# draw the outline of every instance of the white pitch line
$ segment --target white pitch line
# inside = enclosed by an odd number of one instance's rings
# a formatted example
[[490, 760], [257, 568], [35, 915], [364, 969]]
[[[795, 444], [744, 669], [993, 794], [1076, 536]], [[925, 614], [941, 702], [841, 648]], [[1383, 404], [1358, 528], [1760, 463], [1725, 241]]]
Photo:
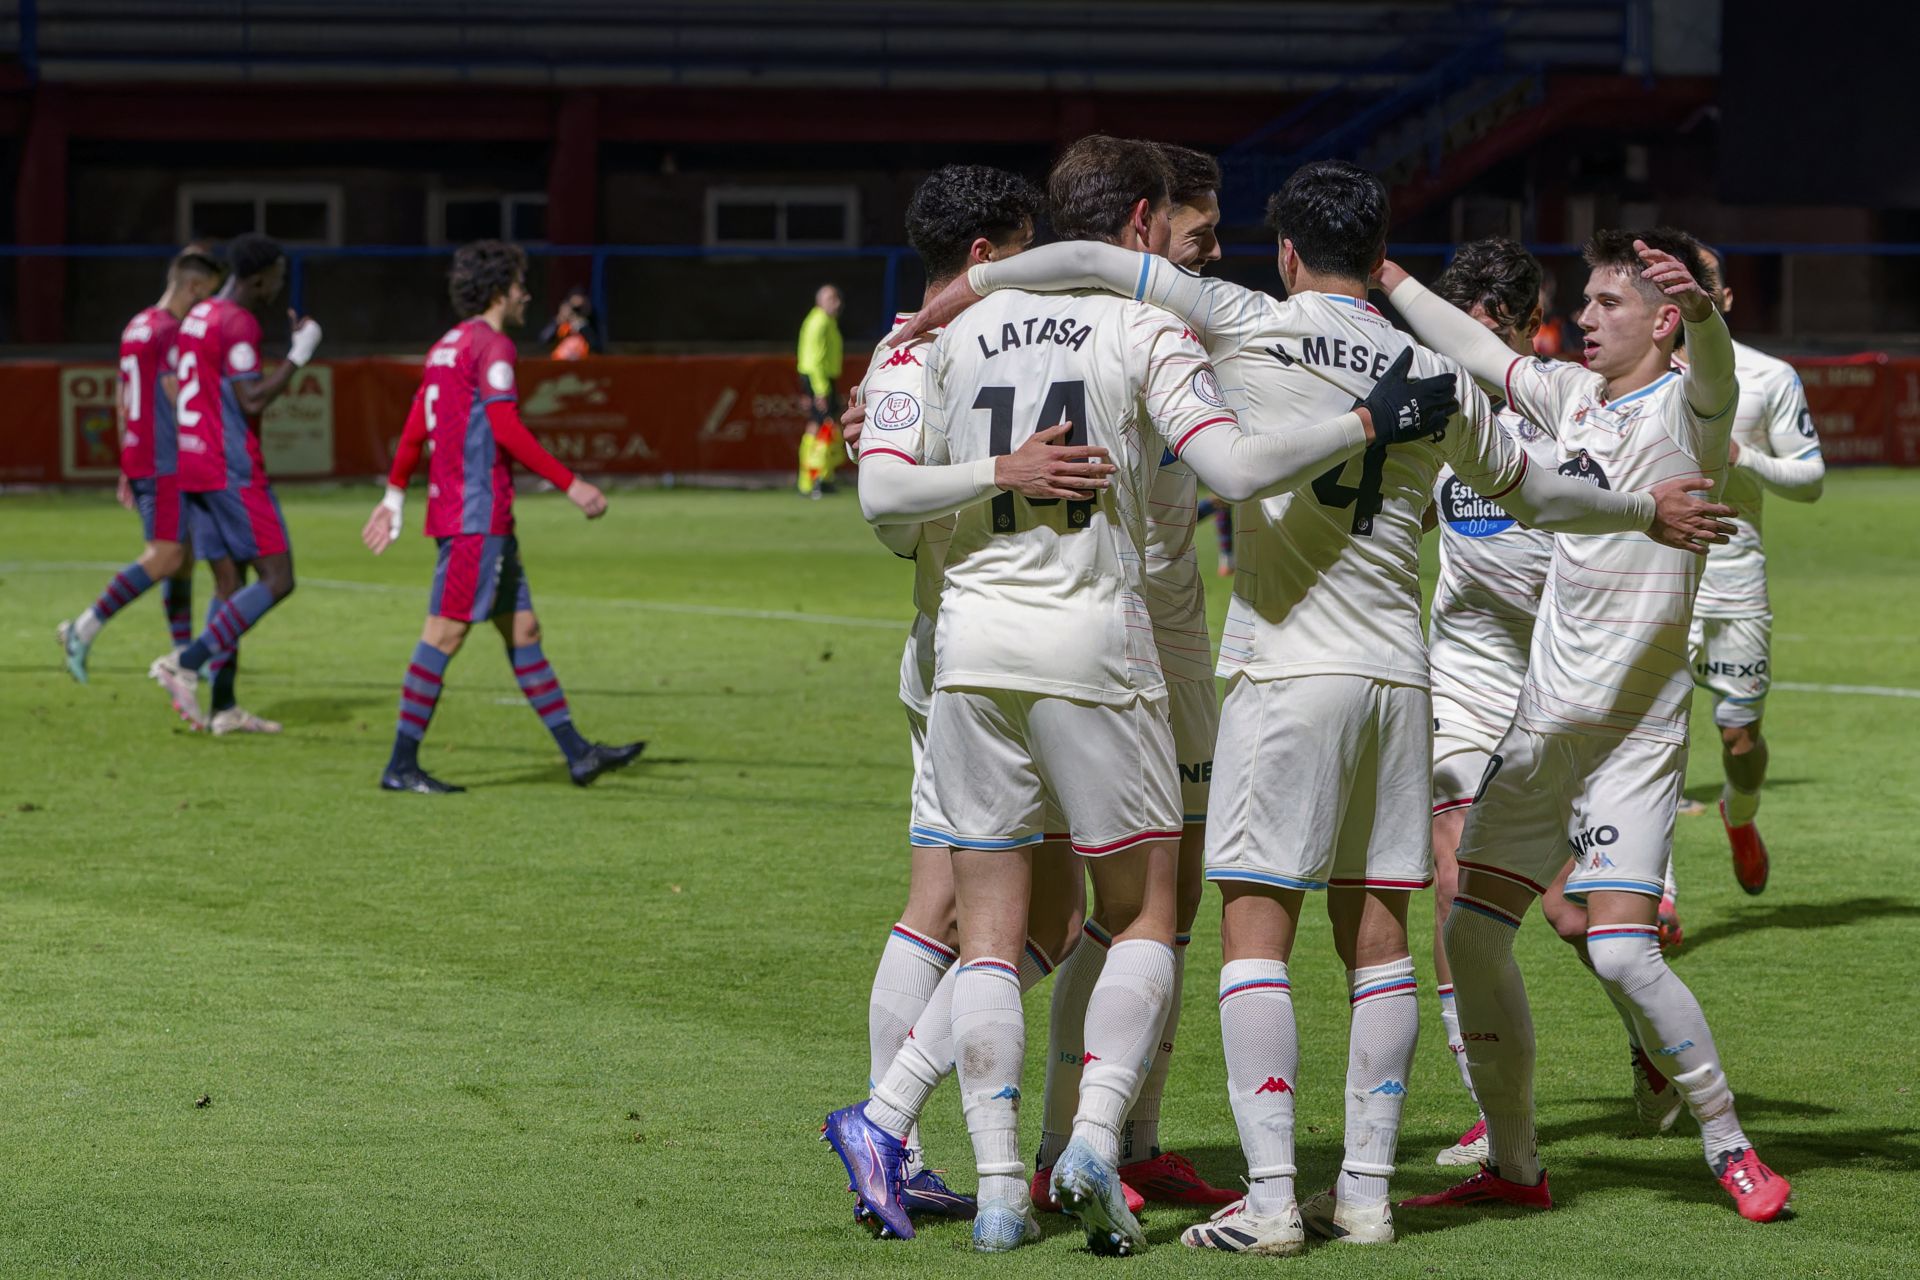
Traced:
[[1887, 697], [1910, 699], [1920, 699], [1920, 689], [1883, 686], [1874, 686], [1789, 682], [1775, 682], [1772, 687], [1788, 691]]

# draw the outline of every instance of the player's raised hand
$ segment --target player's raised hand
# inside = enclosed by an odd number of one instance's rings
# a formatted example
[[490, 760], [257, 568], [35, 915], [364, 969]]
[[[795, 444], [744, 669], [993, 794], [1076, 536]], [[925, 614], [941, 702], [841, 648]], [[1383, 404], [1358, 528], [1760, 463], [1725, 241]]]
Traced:
[[1672, 299], [1686, 321], [1697, 323], [1708, 318], [1715, 311], [1712, 298], [1678, 258], [1636, 239], [1633, 246], [1644, 264], [1643, 277], [1653, 283]]
[[566, 490], [566, 497], [591, 520], [601, 517], [607, 509], [607, 501], [603, 492], [597, 486], [577, 477]]
[[1390, 294], [1401, 283], [1410, 278], [1410, 274], [1389, 259], [1383, 259], [1381, 264], [1370, 281], [1372, 288]]
[[888, 347], [898, 347], [927, 336], [935, 329], [945, 325], [982, 298], [969, 284], [966, 273], [962, 272], [908, 321], [890, 335], [887, 340]]
[[1371, 438], [1375, 444], [1394, 445], [1420, 440], [1439, 440], [1452, 417], [1459, 412], [1456, 380], [1449, 374], [1409, 378], [1413, 349], [1409, 346], [1394, 360], [1365, 399], [1354, 401], [1354, 409], [1364, 409], [1370, 422]]
[[1014, 491], [1030, 498], [1085, 500], [1109, 486], [1108, 478], [1118, 469], [1106, 461], [1110, 451], [1099, 446], [1055, 444], [1072, 430], [1072, 422], [1063, 422], [1034, 434], [1012, 453], [996, 457], [995, 482], [1000, 488]]
[[840, 419], [841, 435], [849, 461], [858, 462], [858, 442], [863, 431], [865, 418], [864, 399], [860, 388], [856, 387], [849, 395], [847, 404]]
[[1662, 483], [1648, 490], [1656, 502], [1656, 515], [1646, 535], [1664, 545], [1704, 556], [1714, 544], [1725, 544], [1736, 530], [1725, 518], [1736, 515], [1734, 508], [1698, 497], [1697, 492], [1711, 488], [1711, 482], [1701, 476], [1690, 476]]
[[291, 326], [291, 337], [288, 360], [297, 367], [304, 367], [312, 357], [321, 339], [322, 332], [318, 323], [309, 317], [301, 316], [290, 308], [288, 312]]

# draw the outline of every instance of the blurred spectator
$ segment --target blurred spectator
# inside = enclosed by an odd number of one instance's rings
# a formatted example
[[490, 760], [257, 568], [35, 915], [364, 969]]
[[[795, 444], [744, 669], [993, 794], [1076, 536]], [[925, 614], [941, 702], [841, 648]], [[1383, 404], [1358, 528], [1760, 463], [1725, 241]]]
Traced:
[[603, 350], [604, 342], [597, 325], [589, 296], [584, 289], [574, 289], [562, 302], [554, 318], [542, 329], [539, 339], [542, 345], [552, 344], [550, 357], [559, 360], [578, 360]]
[[1575, 339], [1573, 327], [1565, 317], [1557, 314], [1554, 308], [1556, 289], [1553, 274], [1543, 272], [1539, 294], [1541, 323], [1533, 338], [1533, 349], [1537, 356], [1550, 359], [1572, 359], [1578, 352], [1580, 345]]
[[817, 499], [826, 488], [839, 455], [835, 448], [837, 425], [836, 385], [843, 369], [843, 342], [837, 319], [843, 300], [840, 291], [832, 284], [823, 284], [816, 293], [814, 306], [804, 319], [799, 334], [796, 362], [801, 392], [808, 397], [808, 428], [800, 440], [797, 485], [800, 493]]

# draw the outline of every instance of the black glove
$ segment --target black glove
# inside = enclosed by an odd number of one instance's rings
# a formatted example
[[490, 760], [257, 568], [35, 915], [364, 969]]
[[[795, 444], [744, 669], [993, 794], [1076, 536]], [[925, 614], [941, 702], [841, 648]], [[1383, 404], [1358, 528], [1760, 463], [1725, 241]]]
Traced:
[[1410, 346], [1395, 359], [1366, 398], [1354, 401], [1354, 408], [1366, 408], [1372, 418], [1375, 445], [1401, 444], [1419, 440], [1438, 441], [1444, 437], [1446, 424], [1459, 410], [1455, 377], [1446, 374], [1419, 378], [1408, 378], [1413, 352]]

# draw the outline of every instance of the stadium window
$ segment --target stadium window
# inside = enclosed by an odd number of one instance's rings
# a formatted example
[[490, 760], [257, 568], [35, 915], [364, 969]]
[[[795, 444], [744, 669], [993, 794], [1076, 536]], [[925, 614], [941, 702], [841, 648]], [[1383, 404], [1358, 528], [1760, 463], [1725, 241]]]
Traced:
[[708, 188], [706, 206], [706, 242], [709, 246], [748, 248], [793, 247], [846, 248], [857, 244], [858, 196], [854, 187], [724, 187]]
[[266, 186], [230, 183], [183, 184], [177, 191], [177, 239], [184, 242], [201, 236], [224, 240], [250, 232], [268, 235], [290, 246], [337, 246], [341, 241], [342, 188], [333, 184], [285, 184]]
[[457, 245], [481, 239], [506, 239], [519, 243], [544, 243], [546, 239], [547, 196], [543, 193], [519, 193], [502, 195], [495, 193], [436, 192], [429, 201], [428, 243], [439, 245]]

